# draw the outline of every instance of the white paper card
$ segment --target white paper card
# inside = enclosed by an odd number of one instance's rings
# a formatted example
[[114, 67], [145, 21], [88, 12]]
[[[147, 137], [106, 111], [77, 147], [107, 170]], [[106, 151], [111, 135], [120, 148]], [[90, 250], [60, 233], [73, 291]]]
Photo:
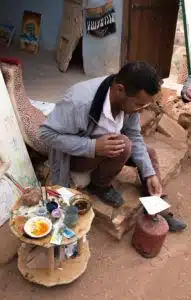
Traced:
[[169, 204], [158, 196], [150, 196], [148, 197], [143, 197], [139, 198], [139, 199], [149, 215], [154, 215], [163, 211], [169, 208], [170, 206]]
[[45, 116], [49, 115], [52, 111], [54, 109], [55, 105], [54, 103], [49, 103], [36, 100], [33, 100], [29, 99], [30, 103], [36, 108], [42, 112]]
[[75, 195], [74, 194], [66, 188], [65, 189], [64, 187], [59, 189], [56, 191], [60, 194], [61, 194], [62, 197], [65, 202], [69, 205], [70, 203], [71, 198]]

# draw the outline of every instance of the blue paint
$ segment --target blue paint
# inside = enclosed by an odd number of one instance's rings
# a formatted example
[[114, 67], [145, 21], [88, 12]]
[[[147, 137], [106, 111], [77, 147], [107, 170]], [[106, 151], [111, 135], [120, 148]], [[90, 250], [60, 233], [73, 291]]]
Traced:
[[42, 14], [41, 25], [40, 47], [49, 50], [54, 50], [56, 46], [58, 39], [59, 32], [62, 20], [64, 8], [64, 0], [21, 0], [17, 1], [13, 0], [0, 0], [0, 23], [5, 23], [13, 25], [16, 27], [16, 39], [18, 43], [21, 31], [22, 19], [24, 10], [36, 12]]
[[[92, 76], [99, 76], [106, 75], [112, 73], [117, 72], [120, 67], [121, 42], [122, 25], [123, 13], [123, 0], [113, 0], [114, 7], [116, 12], [116, 20], [117, 32], [104, 38], [97, 38], [86, 34], [86, 31], [84, 30], [83, 46], [83, 50], [84, 70], [87, 75]], [[93, 0], [88, 0], [88, 7], [94, 7], [95, 3], [98, 5], [103, 4], [103, 1]]]

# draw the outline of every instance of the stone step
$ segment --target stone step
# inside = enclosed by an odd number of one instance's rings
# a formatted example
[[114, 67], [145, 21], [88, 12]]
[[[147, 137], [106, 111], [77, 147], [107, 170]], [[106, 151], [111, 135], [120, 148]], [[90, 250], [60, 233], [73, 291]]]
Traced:
[[[128, 167], [124, 167], [122, 171], [116, 179], [114, 183], [115, 187], [120, 191], [126, 203], [119, 209], [115, 209], [107, 205], [100, 201], [95, 195], [90, 195], [93, 200], [93, 207], [96, 215], [95, 219], [95, 223], [100, 229], [105, 231], [114, 237], [120, 240], [125, 232], [129, 231], [134, 226], [137, 216], [142, 208], [139, 201], [140, 193], [140, 183], [137, 172], [136, 168]], [[146, 142], [149, 147], [153, 147], [157, 153], [160, 166], [160, 170], [163, 183], [165, 185], [169, 179], [173, 176], [177, 174], [180, 169], [182, 161], [186, 156], [188, 152], [187, 144], [181, 143], [177, 143], [174, 139], [170, 138], [158, 133], [153, 136], [145, 139]]]
[[141, 209], [141, 206], [139, 200], [140, 193], [138, 188], [128, 183], [123, 183], [115, 182], [115, 187], [120, 191], [122, 196], [125, 201], [124, 205], [118, 209], [113, 208], [101, 202], [99, 198], [95, 196], [91, 196], [93, 200], [93, 207], [95, 214], [95, 219], [94, 224], [102, 230], [107, 232], [114, 237], [119, 240], [121, 239], [125, 232], [129, 231], [135, 223], [136, 218]]

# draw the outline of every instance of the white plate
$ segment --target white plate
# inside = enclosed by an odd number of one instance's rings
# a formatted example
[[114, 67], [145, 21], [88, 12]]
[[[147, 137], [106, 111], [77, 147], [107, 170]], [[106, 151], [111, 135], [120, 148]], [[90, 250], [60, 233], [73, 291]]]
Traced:
[[[42, 217], [38, 216], [40, 217], [35, 217], [31, 218], [26, 222], [24, 226], [24, 230], [26, 234], [33, 238], [40, 238], [44, 237], [48, 235], [52, 229], [52, 223], [49, 219], [45, 217]], [[42, 222], [47, 224], [48, 226], [48, 227], [47, 231], [43, 233], [40, 235], [35, 235], [33, 232], [35, 225], [35, 223], [39, 223], [37, 222]]]

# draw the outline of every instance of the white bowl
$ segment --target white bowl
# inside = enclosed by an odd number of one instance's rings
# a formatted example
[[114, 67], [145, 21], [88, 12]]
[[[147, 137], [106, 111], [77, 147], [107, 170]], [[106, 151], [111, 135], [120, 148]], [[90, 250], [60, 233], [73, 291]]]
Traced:
[[[52, 229], [52, 224], [51, 220], [45, 217], [41, 216], [37, 216], [37, 217], [30, 218], [25, 224], [24, 226], [24, 230], [26, 234], [33, 238], [40, 238], [44, 237], [48, 235]], [[48, 230], [44, 233], [40, 235], [36, 235], [32, 232], [36, 222], [38, 222], [41, 221], [47, 224], [48, 226]]]

